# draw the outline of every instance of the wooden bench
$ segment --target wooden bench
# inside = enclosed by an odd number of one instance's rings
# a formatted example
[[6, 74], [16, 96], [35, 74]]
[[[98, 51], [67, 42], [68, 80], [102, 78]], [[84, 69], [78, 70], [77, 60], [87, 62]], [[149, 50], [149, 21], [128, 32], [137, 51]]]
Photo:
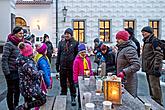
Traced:
[[151, 109], [154, 110], [165, 110], [165, 108], [161, 106], [149, 96], [138, 96], [138, 98], [141, 102], [145, 104], [146, 103], [150, 103], [151, 105]]
[[59, 95], [57, 96], [56, 97], [55, 102], [53, 108], [53, 110], [66, 110], [66, 100], [67, 96], [65, 95]]
[[54, 110], [55, 104], [58, 98], [59, 97], [55, 97], [59, 95], [60, 91], [59, 87], [60, 89], [60, 85], [59, 80], [56, 80], [56, 77], [52, 77], [53, 79], [53, 85], [52, 90], [51, 88], [48, 92], [48, 96], [46, 97], [47, 99], [46, 103], [42, 106], [41, 105], [40, 110]]

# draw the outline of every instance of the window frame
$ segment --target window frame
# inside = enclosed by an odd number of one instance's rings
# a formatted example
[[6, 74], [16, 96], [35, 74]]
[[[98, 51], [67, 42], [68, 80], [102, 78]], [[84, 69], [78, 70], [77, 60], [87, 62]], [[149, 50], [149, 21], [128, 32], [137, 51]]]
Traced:
[[[104, 32], [104, 38], [103, 42], [111, 42], [111, 33], [112, 35], [111, 31], [112, 33], [111, 28], [111, 21], [113, 20], [109, 19], [99, 19], [98, 24], [99, 22], [99, 40], [100, 38], [100, 33], [102, 29]], [[109, 31], [109, 39], [110, 40], [106, 41], [105, 33], [107, 29]], [[104, 28], [102, 28], [100, 27], [100, 23], [101, 21], [104, 22]], [[109, 22], [109, 27], [107, 28], [105, 26], [105, 22]]]
[[[132, 27], [135, 32], [135, 26], [136, 28], [135, 23], [136, 25], [136, 20], [132, 19], [134, 20], [129, 19], [131, 20], [125, 19], [123, 23], [124, 23], [123, 26], [125, 28], [128, 28], [132, 26], [129, 26], [131, 21], [132, 23], [133, 21], [133, 27]], [[125, 26], [125, 22], [128, 22], [128, 26], [126, 27]]]
[[[84, 19], [73, 19], [72, 21], [73, 33], [74, 33], [75, 30], [78, 30], [78, 36], [75, 36], [73, 35], [74, 39], [77, 40], [78, 42], [85, 43], [86, 37], [85, 39], [86, 28], [85, 23], [86, 25], [86, 20]], [[83, 31], [83, 41], [80, 41], [80, 36], [79, 38], [80, 31]], [[75, 28], [74, 25], [75, 22], [78, 22], [78, 28]], [[83, 28], [80, 28], [80, 22], [84, 23], [83, 24]], [[77, 38], [78, 39], [76, 39], [76, 38]]]
[[[150, 26], [153, 28], [153, 32], [155, 30], [157, 30], [157, 34], [156, 36], [154, 32], [154, 36], [158, 38], [160, 37], [160, 26], [161, 20], [149, 20], [149, 26]], [[153, 27], [154, 26], [154, 22], [157, 22], [157, 28], [155, 27]], [[152, 26], [150, 25], [150, 22], [152, 22]]]

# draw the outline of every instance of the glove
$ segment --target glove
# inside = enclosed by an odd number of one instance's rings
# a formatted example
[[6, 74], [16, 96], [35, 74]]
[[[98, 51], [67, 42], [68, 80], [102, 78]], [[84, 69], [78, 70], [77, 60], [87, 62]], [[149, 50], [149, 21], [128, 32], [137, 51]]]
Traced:
[[117, 74], [117, 78], [118, 77], [122, 78], [120, 79], [123, 80], [125, 76], [124, 72], [121, 72]]
[[56, 71], [59, 72], [60, 72], [59, 65], [56, 65]]
[[153, 73], [156, 77], [160, 77], [161, 75], [160, 70], [159, 72], [159, 68], [155, 68], [154, 71], [154, 73]]

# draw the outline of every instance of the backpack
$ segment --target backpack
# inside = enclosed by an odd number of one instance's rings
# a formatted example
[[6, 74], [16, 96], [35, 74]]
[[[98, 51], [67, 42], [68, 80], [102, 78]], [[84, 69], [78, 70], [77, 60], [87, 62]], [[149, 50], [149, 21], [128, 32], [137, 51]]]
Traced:
[[157, 38], [151, 43], [153, 43], [153, 47], [155, 47], [159, 46], [161, 48], [163, 55], [163, 60], [165, 60], [165, 40], [161, 40]]
[[159, 40], [159, 44], [163, 52], [163, 60], [165, 60], [165, 40]]

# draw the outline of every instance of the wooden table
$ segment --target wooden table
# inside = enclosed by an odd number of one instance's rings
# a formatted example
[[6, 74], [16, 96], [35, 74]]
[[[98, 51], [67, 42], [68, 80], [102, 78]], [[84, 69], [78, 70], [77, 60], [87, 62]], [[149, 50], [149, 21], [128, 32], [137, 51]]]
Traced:
[[[85, 80], [83, 80], [82, 76], [79, 76], [78, 80], [79, 86], [80, 95], [81, 107], [82, 110], [85, 110], [85, 107], [83, 95], [84, 92], [88, 92], [92, 93], [91, 102], [95, 104], [95, 106], [96, 110], [102, 110], [103, 108], [102, 101], [103, 103], [104, 99], [103, 93], [100, 95], [96, 95], [95, 89], [96, 91], [96, 87], [93, 80], [91, 83], [91, 80], [89, 85], [87, 85], [89, 86], [85, 85]], [[113, 110], [144, 110], [144, 104], [139, 100], [137, 99], [139, 98], [135, 98], [131, 95], [124, 89], [123, 92], [124, 90], [124, 94], [122, 94], [122, 104], [120, 105], [115, 105], [114, 103], [113, 107]]]

